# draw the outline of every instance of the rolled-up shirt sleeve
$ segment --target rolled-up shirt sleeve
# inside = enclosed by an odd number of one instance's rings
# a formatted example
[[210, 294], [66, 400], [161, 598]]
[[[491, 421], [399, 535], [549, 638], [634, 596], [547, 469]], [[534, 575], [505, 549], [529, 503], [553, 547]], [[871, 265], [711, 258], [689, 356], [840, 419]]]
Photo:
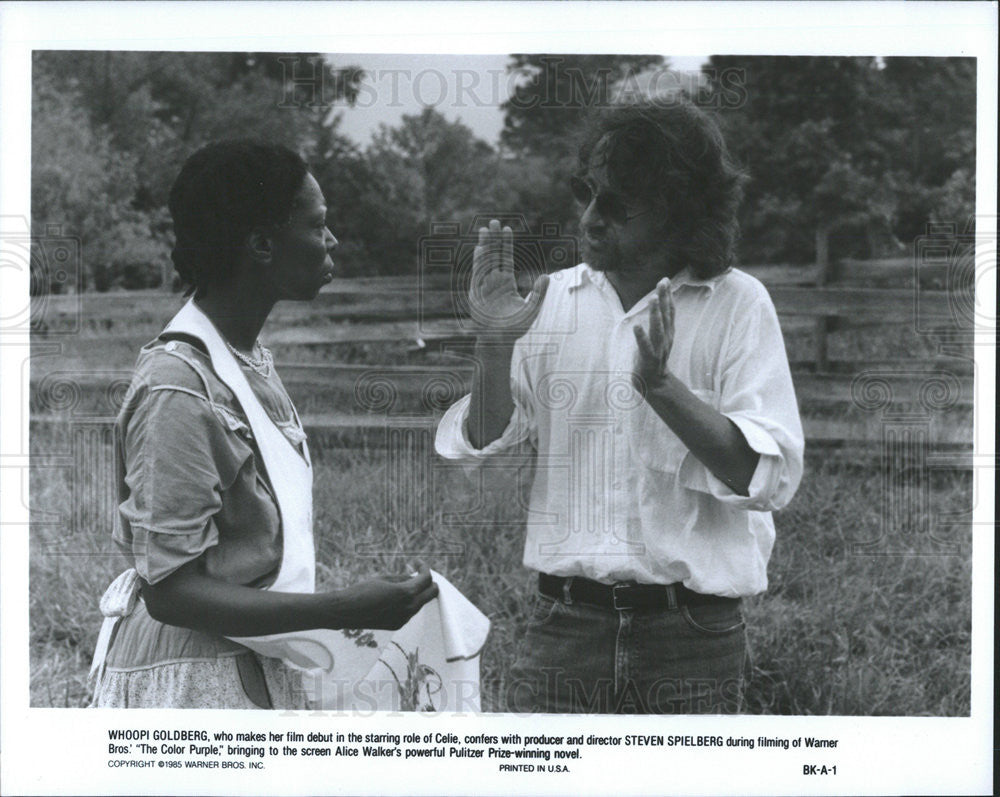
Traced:
[[244, 459], [230, 442], [206, 400], [183, 390], [166, 389], [153, 391], [131, 419], [125, 442], [125, 483], [128, 492], [118, 508], [129, 532], [126, 539], [134, 565], [142, 578], [151, 583], [160, 581], [187, 562], [197, 558], [219, 542], [219, 532], [213, 519], [222, 507], [222, 494], [234, 481]]
[[480, 449], [475, 448], [469, 440], [468, 428], [471, 394], [467, 394], [449, 408], [438, 424], [435, 439], [435, 451], [445, 459], [463, 461], [472, 464], [497, 454], [512, 450], [527, 440], [531, 440], [534, 434], [530, 395], [525, 367], [524, 349], [520, 341], [515, 346], [512, 361], [510, 384], [514, 407], [509, 421], [501, 436]]
[[688, 451], [682, 463], [679, 478], [684, 487], [709, 493], [722, 502], [749, 510], [766, 511], [778, 510], [787, 504], [795, 493], [802, 475], [804, 439], [788, 363], [777, 315], [769, 298], [764, 293], [740, 315], [740, 323], [731, 336], [721, 377], [719, 410], [739, 428], [751, 449], [759, 454], [759, 460], [745, 496], [736, 493], [714, 475]]
[[509, 422], [501, 436], [481, 449], [475, 448], [469, 440], [467, 428], [471, 394], [467, 394], [449, 408], [438, 424], [435, 439], [435, 448], [438, 454], [447, 459], [456, 460], [479, 460], [512, 448], [528, 438], [528, 427], [522, 410], [516, 405]]

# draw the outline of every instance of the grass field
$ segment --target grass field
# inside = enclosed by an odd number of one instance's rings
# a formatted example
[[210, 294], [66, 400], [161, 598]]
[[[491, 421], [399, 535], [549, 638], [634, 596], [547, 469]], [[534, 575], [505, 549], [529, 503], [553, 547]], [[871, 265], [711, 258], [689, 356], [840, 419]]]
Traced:
[[[778, 535], [769, 570], [770, 589], [745, 603], [754, 666], [744, 710], [764, 714], [912, 715], [957, 716], [970, 714], [971, 540], [972, 473], [957, 471], [907, 471], [894, 481], [884, 481], [876, 461], [808, 452], [807, 469], [795, 501], [775, 517]], [[315, 451], [315, 513], [320, 584], [335, 587], [387, 570], [400, 570], [416, 553], [450, 579], [493, 620], [492, 631], [482, 658], [484, 710], [499, 710], [502, 686], [524, 624], [533, 587], [532, 574], [521, 566], [523, 515], [514, 484], [491, 484], [475, 517], [451, 518], [478, 502], [477, 487], [455, 468], [435, 467], [432, 494], [422, 496], [429, 513], [401, 527], [392, 497], [392, 466], [382, 449]], [[36, 459], [31, 476], [32, 527], [30, 564], [31, 704], [35, 706], [81, 706], [87, 704], [86, 675], [100, 623], [97, 600], [125, 562], [111, 550], [109, 516], [85, 499], [74, 499], [81, 468], [46, 462], [72, 452], [72, 427], [66, 422], [33, 427], [31, 446]], [[830, 357], [862, 363], [871, 360], [919, 360], [935, 353], [935, 341], [894, 326], [873, 334], [871, 329], [846, 329], [830, 334]], [[130, 369], [135, 351], [71, 338], [61, 340], [58, 352], [33, 362], [33, 381], [51, 370]], [[277, 360], [396, 363], [414, 361], [404, 344], [275, 353]], [[808, 333], [785, 336], [790, 359], [806, 358], [813, 350]], [[102, 448], [89, 469], [110, 476], [110, 448]], [[314, 397], [295, 396], [303, 412], [316, 409]], [[971, 424], [967, 413], [950, 418], [950, 423]], [[839, 415], [847, 409], [809, 408]], [[420, 362], [436, 359], [429, 351]]]
[[[945, 554], [921, 525], [935, 518], [904, 517], [871, 552], [855, 552], [855, 545], [880, 535], [885, 494], [870, 468], [824, 462], [823, 457], [810, 457], [808, 472], [793, 503], [776, 516], [778, 538], [770, 569], [770, 590], [746, 603], [754, 668], [745, 710], [754, 713], [875, 715], [968, 715], [970, 706], [970, 542], [968, 528], [946, 534], [954, 550]], [[387, 570], [398, 571], [416, 553], [446, 575], [492, 619], [493, 627], [482, 661], [484, 710], [497, 710], [501, 686], [526, 616], [533, 578], [520, 564], [523, 537], [514, 484], [493, 485], [479, 516], [467, 523], [445, 523], [450, 514], [473, 504], [474, 484], [455, 471], [435, 481], [434, 509], [423, 528], [390, 529], [384, 451], [323, 451], [315, 468], [315, 501], [320, 583], [334, 587]], [[68, 533], [65, 523], [34, 525], [30, 560], [31, 704], [37, 706], [82, 706], [87, 702], [85, 678], [100, 622], [96, 599], [124, 563], [110, 548], [107, 521], [84, 511], [83, 529]], [[70, 518], [72, 495], [68, 470], [37, 468], [32, 475], [32, 506]], [[942, 473], [930, 487], [934, 516], [963, 512], [971, 506], [971, 476], [963, 473]], [[32, 439], [36, 451], [64, 450], [68, 441], [56, 431]], [[443, 556], [441, 541], [460, 544], [461, 553]], [[481, 518], [493, 522], [488, 529], [474, 522]], [[379, 554], [359, 555], [358, 550], [381, 550]], [[902, 552], [881, 554], [888, 547]]]

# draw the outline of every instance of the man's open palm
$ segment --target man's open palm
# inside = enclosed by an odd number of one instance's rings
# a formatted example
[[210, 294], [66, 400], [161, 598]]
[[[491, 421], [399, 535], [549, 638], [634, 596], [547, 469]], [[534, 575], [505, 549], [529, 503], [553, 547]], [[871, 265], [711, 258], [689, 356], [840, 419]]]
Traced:
[[532, 290], [526, 298], [522, 298], [518, 292], [514, 273], [513, 234], [509, 227], [501, 228], [499, 220], [490, 221], [489, 228], [480, 228], [478, 242], [474, 250], [469, 296], [471, 315], [481, 333], [517, 337], [525, 333], [537, 315], [548, 286], [548, 275], [542, 275], [535, 281]]

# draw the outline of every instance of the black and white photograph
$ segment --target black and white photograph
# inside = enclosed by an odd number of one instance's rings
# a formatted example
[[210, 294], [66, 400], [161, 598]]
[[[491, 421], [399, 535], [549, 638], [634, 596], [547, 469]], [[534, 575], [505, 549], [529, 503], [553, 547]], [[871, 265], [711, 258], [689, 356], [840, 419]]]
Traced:
[[[461, 42], [477, 26], [446, 9], [406, 40], [418, 4], [373, 4], [388, 36], [379, 41], [353, 4], [215, 4], [214, 13], [166, 3], [171, 34], [151, 32], [139, 5], [121, 4], [137, 37], [47, 35], [45, 9], [0, 64], [9, 98], [2, 120], [28, 158], [4, 175], [2, 210], [3, 554], [3, 777], [15, 794], [73, 790], [44, 739], [15, 740], [17, 724], [60, 740], [72, 767], [94, 770], [93, 793], [348, 791], [363, 793], [990, 793], [993, 631], [986, 614], [992, 581], [996, 300], [996, 44], [974, 21], [996, 19], [996, 6], [895, 8], [885, 23], [913, 41], [880, 40], [874, 5], [745, 4], [725, 35], [704, 29], [705, 4], [621, 4], [664, 36], [636, 34], [612, 4], [482, 4], [488, 20], [523, 11], [524, 26]], [[784, 5], [813, 47], [777, 35]], [[774, 23], [768, 43], [753, 47], [752, 7]], [[558, 8], [587, 35], [544, 34]], [[956, 770], [918, 778], [931, 754], [951, 756]], [[856, 41], [840, 15], [852, 9], [869, 28]], [[356, 29], [308, 30], [342, 14]], [[38, 756], [14, 775], [13, 747]], [[226, 25], [225, 6], [249, 15], [223, 36]], [[934, 20], [955, 23], [934, 45]], [[274, 19], [275, 37], [250, 30]], [[648, 768], [680, 772], [668, 784]], [[602, 18], [631, 32], [602, 31]]]

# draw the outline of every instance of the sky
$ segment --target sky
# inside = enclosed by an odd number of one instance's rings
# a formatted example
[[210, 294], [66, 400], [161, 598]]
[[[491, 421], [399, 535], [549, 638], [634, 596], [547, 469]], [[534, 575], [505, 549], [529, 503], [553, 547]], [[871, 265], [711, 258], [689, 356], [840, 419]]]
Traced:
[[[343, 106], [340, 131], [360, 145], [367, 144], [380, 122], [393, 127], [404, 114], [419, 113], [424, 106], [433, 105], [450, 120], [460, 119], [479, 137], [495, 145], [503, 125], [503, 115], [499, 108], [510, 92], [512, 78], [506, 74], [507, 54], [448, 55], [378, 54], [328, 54], [327, 58], [336, 67], [359, 66], [367, 72], [356, 107]], [[698, 71], [706, 56], [668, 56], [672, 68], [681, 71]]]

